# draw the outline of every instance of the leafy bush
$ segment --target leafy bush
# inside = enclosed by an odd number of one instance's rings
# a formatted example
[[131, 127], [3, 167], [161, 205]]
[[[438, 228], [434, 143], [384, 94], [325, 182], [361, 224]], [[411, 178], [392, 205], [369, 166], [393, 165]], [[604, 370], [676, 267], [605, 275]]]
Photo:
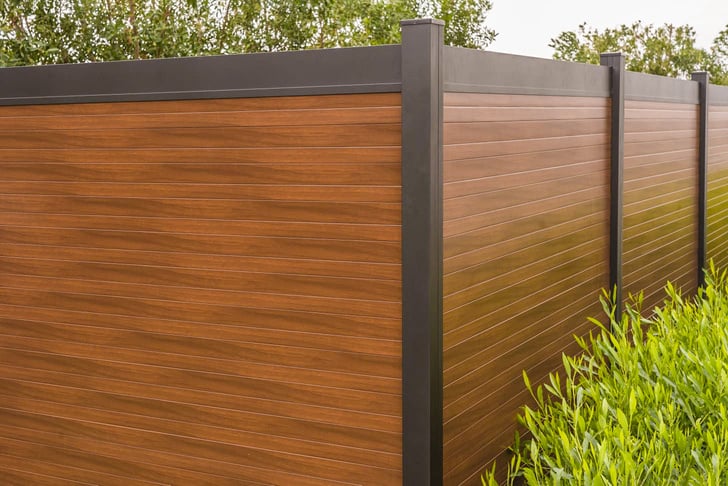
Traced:
[[[525, 407], [519, 419], [533, 438], [516, 444], [509, 470], [508, 485], [520, 480], [530, 485], [559, 484], [610, 485], [711, 485], [728, 484], [728, 282], [725, 272], [719, 274], [712, 265], [705, 285], [694, 299], [686, 299], [669, 283], [666, 288], [667, 300], [647, 319], [640, 315], [641, 298], [635, 299], [616, 323], [612, 307], [603, 298], [603, 304], [610, 318], [610, 327], [593, 320], [600, 329], [586, 340], [576, 338], [585, 352], [579, 357], [563, 356], [565, 379], [554, 373], [545, 385], [533, 388], [524, 373], [524, 379], [536, 402], [536, 408]], [[492, 471], [483, 480], [483, 484], [496, 485]]]

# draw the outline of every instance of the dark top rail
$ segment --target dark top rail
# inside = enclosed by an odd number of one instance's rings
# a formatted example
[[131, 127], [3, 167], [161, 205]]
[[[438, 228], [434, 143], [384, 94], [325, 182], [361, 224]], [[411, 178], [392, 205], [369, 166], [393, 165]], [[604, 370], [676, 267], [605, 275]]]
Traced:
[[709, 93], [708, 98], [711, 105], [717, 105], [728, 106], [728, 86], [712, 85], [712, 83], [709, 87]]
[[401, 88], [401, 47], [397, 45], [370, 47], [180, 58], [4, 68], [0, 69], [0, 105], [11, 105], [194, 99], [388, 92], [398, 92]]
[[697, 81], [685, 80], [643, 73], [627, 71], [625, 74], [625, 99], [637, 101], [648, 101], [674, 103], [678, 103], [699, 104], [699, 89]]
[[460, 48], [444, 47], [444, 91], [459, 92], [569, 96], [609, 97], [610, 92], [608, 68], [599, 66], [499, 53]]

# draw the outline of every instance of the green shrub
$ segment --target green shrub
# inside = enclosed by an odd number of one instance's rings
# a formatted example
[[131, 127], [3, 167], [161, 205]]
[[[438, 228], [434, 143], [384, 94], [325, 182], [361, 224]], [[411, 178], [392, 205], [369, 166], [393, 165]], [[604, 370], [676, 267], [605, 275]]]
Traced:
[[[599, 329], [586, 340], [576, 338], [585, 353], [576, 357], [563, 356], [564, 377], [552, 373], [548, 383], [533, 389], [524, 373], [524, 379], [536, 402], [535, 408], [525, 407], [519, 419], [529, 432], [531, 438], [515, 445], [507, 484], [514, 484], [518, 477], [528, 485], [567, 484], [602, 485], [728, 485], [728, 283], [725, 272], [717, 273], [711, 263], [706, 285], [694, 299], [686, 299], [669, 283], [666, 288], [667, 300], [647, 319], [640, 315], [641, 297], [633, 300], [618, 323], [610, 316], [610, 327], [594, 320]], [[483, 480], [484, 485], [496, 484], [491, 471]], [[604, 298], [603, 304], [609, 316], [615, 315]]]

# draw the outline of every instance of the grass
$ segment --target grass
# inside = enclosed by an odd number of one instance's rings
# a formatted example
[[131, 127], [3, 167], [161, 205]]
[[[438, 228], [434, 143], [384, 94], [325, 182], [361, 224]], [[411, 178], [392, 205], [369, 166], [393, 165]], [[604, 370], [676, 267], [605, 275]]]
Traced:
[[[523, 482], [529, 485], [715, 485], [728, 484], [728, 279], [711, 265], [704, 286], [693, 299], [686, 299], [669, 283], [666, 288], [667, 299], [648, 319], [640, 315], [641, 298], [635, 298], [617, 322], [614, 318], [614, 308], [603, 298], [609, 326], [593, 319], [599, 330], [585, 339], [576, 338], [584, 352], [576, 357], [563, 356], [563, 373], [551, 374], [546, 384], [533, 388], [524, 373], [525, 384], [535, 399], [535, 407], [525, 407], [519, 419], [529, 432], [530, 439], [514, 444], [507, 484]], [[483, 485], [497, 485], [492, 471], [483, 478]]]

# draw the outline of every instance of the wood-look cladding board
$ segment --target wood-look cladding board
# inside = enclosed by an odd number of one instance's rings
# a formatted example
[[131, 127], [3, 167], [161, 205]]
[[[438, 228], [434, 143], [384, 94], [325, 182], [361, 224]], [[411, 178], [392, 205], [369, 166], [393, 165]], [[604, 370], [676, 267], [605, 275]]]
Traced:
[[644, 292], [644, 309], [648, 312], [663, 301], [665, 282], [670, 281], [688, 293], [695, 292], [697, 284], [697, 255], [698, 123], [698, 105], [648, 102], [627, 100], [625, 106], [623, 276], [623, 296], [628, 299], [630, 293]]
[[728, 268], [728, 106], [710, 106], [709, 119], [708, 184], [707, 227], [707, 258], [712, 259], [720, 269]]
[[521, 373], [525, 368], [536, 382], [559, 366], [562, 352], [577, 352], [572, 335], [587, 332], [587, 316], [599, 316], [598, 293], [608, 282], [609, 114], [608, 99], [446, 93], [444, 101], [444, 279], [443, 283], [444, 437], [445, 485], [477, 485], [485, 462], [497, 456], [512, 443], [516, 412], [527, 400]]
[[276, 98], [1, 107], [0, 118], [0, 477], [21, 484], [69, 484], [320, 485], [331, 484], [392, 485], [401, 483], [401, 118], [399, 93]]

